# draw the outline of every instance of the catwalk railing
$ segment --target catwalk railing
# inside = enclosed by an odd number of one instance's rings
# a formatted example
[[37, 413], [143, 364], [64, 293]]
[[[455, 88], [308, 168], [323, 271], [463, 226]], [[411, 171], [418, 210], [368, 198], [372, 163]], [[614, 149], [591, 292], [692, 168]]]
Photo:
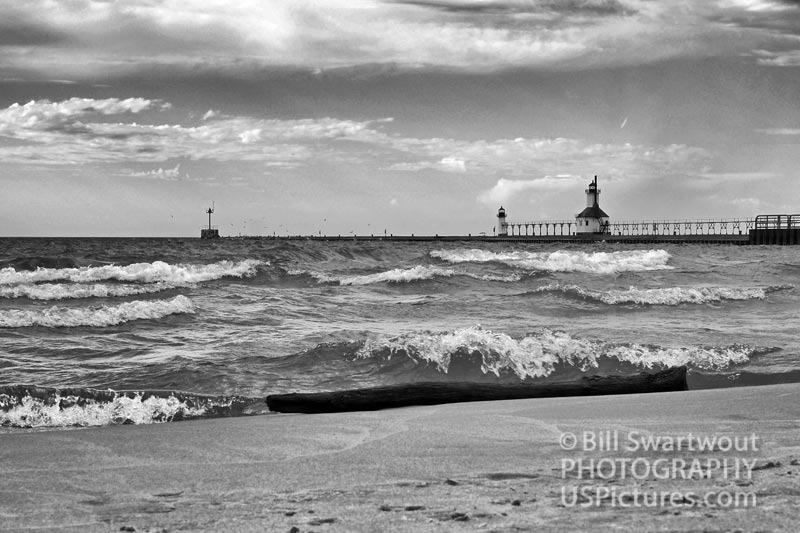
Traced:
[[[602, 233], [612, 235], [635, 236], [658, 235], [747, 235], [750, 229], [754, 229], [757, 221], [764, 224], [787, 224], [786, 217], [790, 217], [788, 223], [797, 225], [791, 227], [800, 227], [800, 215], [764, 215], [754, 218], [675, 220], [632, 221], [610, 221], [604, 225]], [[507, 223], [508, 234], [512, 236], [548, 236], [571, 235], [576, 232], [577, 226], [575, 220], [512, 222]], [[785, 217], [774, 221], [774, 217]]]
[[800, 229], [800, 215], [796, 214], [792, 215], [780, 215], [760, 215], [755, 218], [755, 229], [761, 230], [764, 229]]

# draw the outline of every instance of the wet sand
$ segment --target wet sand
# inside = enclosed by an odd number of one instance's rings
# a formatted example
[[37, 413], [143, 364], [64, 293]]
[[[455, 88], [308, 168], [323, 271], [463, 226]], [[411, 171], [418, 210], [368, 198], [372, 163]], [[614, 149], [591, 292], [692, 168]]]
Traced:
[[[312, 415], [273, 415], [152, 425], [13, 432], [0, 435], [0, 527], [4, 530], [117, 531], [796, 531], [800, 496], [800, 384], [638, 395], [501, 401], [404, 408], [383, 411]], [[648, 438], [661, 438], [655, 450], [630, 449]], [[710, 450], [698, 451], [698, 437], [717, 438]], [[607, 436], [604, 450], [589, 449]], [[584, 469], [572, 466], [582, 457]], [[734, 504], [733, 497], [752, 499]], [[662, 501], [647, 500], [657, 492]], [[694, 499], [710, 495], [710, 502]]]

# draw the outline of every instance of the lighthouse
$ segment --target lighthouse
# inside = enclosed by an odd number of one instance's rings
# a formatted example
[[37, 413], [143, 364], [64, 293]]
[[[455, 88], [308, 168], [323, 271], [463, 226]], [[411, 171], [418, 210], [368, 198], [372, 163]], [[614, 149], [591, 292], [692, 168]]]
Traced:
[[608, 216], [599, 206], [599, 199], [600, 191], [597, 185], [597, 176], [595, 175], [593, 180], [585, 191], [586, 195], [586, 208], [576, 216], [577, 234], [600, 234], [608, 232]]
[[498, 212], [497, 217], [496, 235], [499, 236], [508, 236], [508, 225], [506, 221], [506, 213], [505, 209], [501, 206]]

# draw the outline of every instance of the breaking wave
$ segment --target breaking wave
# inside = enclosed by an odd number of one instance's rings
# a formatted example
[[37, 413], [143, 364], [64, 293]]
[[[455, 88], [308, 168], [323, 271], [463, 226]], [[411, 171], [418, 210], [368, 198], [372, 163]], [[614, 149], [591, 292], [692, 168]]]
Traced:
[[500, 282], [506, 283], [517, 282], [521, 280], [522, 276], [518, 274], [503, 275], [485, 274], [480, 275], [469, 273], [464, 273], [463, 275], [479, 280], [483, 281]]
[[520, 379], [548, 377], [564, 367], [571, 367], [583, 373], [599, 368], [602, 362], [626, 363], [637, 369], [649, 369], [661, 367], [687, 366], [694, 369], [721, 370], [748, 362], [753, 355], [772, 351], [765, 348], [742, 345], [715, 347], [696, 346], [680, 347], [664, 347], [652, 345], [629, 343], [612, 344], [576, 338], [564, 332], [545, 329], [520, 339], [474, 326], [445, 333], [420, 332], [393, 337], [378, 337], [367, 340], [356, 352], [356, 359], [370, 359], [389, 360], [393, 357], [408, 357], [418, 364], [434, 366], [439, 372], [448, 373], [455, 359], [473, 357], [478, 363], [482, 373], [496, 376], [513, 375]]
[[381, 283], [408, 283], [429, 280], [439, 277], [449, 278], [455, 276], [465, 276], [482, 281], [505, 282], [515, 282], [520, 280], [521, 276], [517, 274], [506, 275], [476, 274], [431, 266], [418, 265], [413, 267], [403, 269], [399, 268], [377, 273], [361, 275], [339, 275], [314, 272], [303, 270], [289, 270], [289, 275], [309, 275], [321, 283], [331, 283], [345, 286], [347, 285], [360, 286]]
[[9, 285], [0, 285], [0, 298], [26, 298], [32, 300], [60, 300], [69, 299], [92, 298], [122, 297], [159, 292], [176, 288], [180, 285], [158, 282], [153, 284], [143, 285], [86, 284], [54, 284], [50, 283]]
[[310, 275], [322, 283], [337, 283], [340, 285], [366, 285], [389, 282], [390, 283], [406, 283], [423, 280], [428, 280], [438, 277], [449, 277], [455, 274], [454, 270], [425, 266], [416, 266], [411, 268], [401, 269], [399, 268], [373, 274], [359, 275], [338, 275], [304, 271], [300, 270], [288, 271], [292, 275], [301, 275], [305, 274]]
[[194, 313], [194, 306], [190, 299], [181, 295], [168, 300], [154, 300], [126, 302], [111, 306], [89, 307], [64, 307], [56, 306], [40, 309], [0, 309], [0, 328], [14, 328], [38, 326], [49, 327], [76, 327], [80, 326], [101, 327], [111, 326], [139, 319], [158, 319], [175, 314]]
[[577, 285], [555, 283], [537, 288], [534, 292], [561, 292], [601, 302], [609, 305], [624, 304], [655, 305], [677, 305], [685, 303], [698, 304], [731, 300], [765, 299], [768, 293], [792, 287], [787, 286], [762, 288], [756, 287], [745, 288], [729, 287], [673, 287], [646, 289], [640, 289], [632, 286], [625, 290], [610, 290], [600, 291], [586, 289]]
[[268, 263], [260, 260], [249, 259], [238, 262], [226, 260], [211, 264], [178, 264], [172, 265], [162, 261], [139, 263], [122, 266], [115, 265], [91, 266], [72, 268], [43, 268], [39, 267], [32, 271], [20, 270], [10, 267], [0, 269], [0, 285], [27, 284], [43, 282], [62, 281], [85, 283], [112, 280], [127, 282], [152, 283], [160, 282], [182, 285], [203, 282], [228, 277], [242, 277], [255, 275], [259, 267]]
[[58, 389], [30, 386], [0, 386], [0, 426], [29, 428], [40, 427], [93, 426], [126, 424], [148, 424], [202, 418], [255, 414], [252, 410], [257, 400], [238, 396], [210, 396], [168, 391], [119, 391], [76, 388], [70, 389]]
[[430, 256], [451, 263], [478, 263], [497, 262], [520, 269], [556, 272], [579, 272], [605, 274], [671, 269], [667, 264], [671, 256], [664, 250], [641, 250], [610, 252], [594, 252], [570, 251], [538, 252], [517, 251], [507, 252], [494, 252], [478, 249], [458, 249], [454, 250], [435, 250], [430, 252]]

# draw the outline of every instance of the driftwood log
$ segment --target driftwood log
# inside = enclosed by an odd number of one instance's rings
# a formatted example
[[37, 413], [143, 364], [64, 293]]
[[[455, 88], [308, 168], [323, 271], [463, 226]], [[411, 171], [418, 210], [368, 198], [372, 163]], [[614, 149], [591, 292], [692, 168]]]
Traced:
[[329, 392], [277, 394], [266, 396], [266, 403], [271, 411], [289, 413], [322, 413], [377, 410], [415, 405], [430, 405], [463, 402], [554, 397], [647, 393], [687, 390], [686, 367], [681, 366], [654, 373], [642, 373], [630, 376], [614, 375], [585, 377], [575, 381], [532, 384], [496, 384], [457, 382], [423, 382]]

